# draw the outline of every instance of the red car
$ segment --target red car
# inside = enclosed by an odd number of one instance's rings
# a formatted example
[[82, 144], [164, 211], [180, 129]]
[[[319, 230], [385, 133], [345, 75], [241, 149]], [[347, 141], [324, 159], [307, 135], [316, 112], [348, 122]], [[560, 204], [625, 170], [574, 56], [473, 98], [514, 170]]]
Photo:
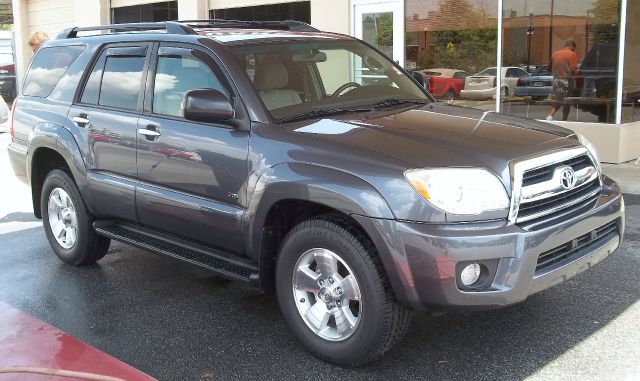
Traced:
[[453, 101], [454, 98], [459, 97], [461, 91], [464, 87], [465, 78], [469, 75], [462, 70], [441, 68], [437, 68], [433, 69], [427, 69], [419, 71], [426, 76], [429, 84], [428, 91], [437, 98], [442, 99], [449, 103]]

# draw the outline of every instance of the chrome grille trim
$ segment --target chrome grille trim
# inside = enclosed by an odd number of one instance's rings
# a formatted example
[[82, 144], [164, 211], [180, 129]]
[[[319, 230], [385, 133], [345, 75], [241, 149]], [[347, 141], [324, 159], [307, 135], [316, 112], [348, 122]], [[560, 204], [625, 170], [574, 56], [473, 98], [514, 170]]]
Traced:
[[[584, 146], [580, 146], [573, 148], [560, 150], [535, 156], [513, 161], [510, 164], [510, 169], [512, 190], [510, 207], [508, 218], [510, 224], [524, 221], [518, 218], [518, 214], [520, 205], [550, 197], [555, 196], [568, 191], [560, 190], [554, 185], [550, 183], [552, 180], [538, 184], [545, 184], [544, 186], [535, 184], [524, 189], [522, 185], [524, 173], [528, 171], [558, 163], [574, 158], [581, 155], [587, 155], [590, 159], [593, 165], [579, 170], [576, 174], [580, 173], [579, 185], [571, 189], [572, 192], [584, 185], [591, 184], [594, 180], [598, 181], [599, 186], [597, 192], [591, 192], [589, 197], [592, 197], [600, 191], [602, 183], [598, 164], [589, 152]], [[536, 219], [558, 211], [563, 208], [554, 208], [537, 214]], [[569, 207], [588, 198], [585, 197], [580, 200], [572, 203], [568, 203], [563, 207]], [[527, 221], [535, 219], [527, 217]], [[547, 189], [551, 185], [554, 189]], [[557, 193], [553, 192], [556, 188]], [[523, 196], [527, 196], [526, 200]]]
[[590, 198], [598, 194], [601, 190], [599, 188], [587, 194], [575, 199], [549, 209], [547, 209], [542, 212], [537, 213], [517, 218], [517, 222], [524, 222], [536, 219], [544, 216], [550, 214], [560, 211]]

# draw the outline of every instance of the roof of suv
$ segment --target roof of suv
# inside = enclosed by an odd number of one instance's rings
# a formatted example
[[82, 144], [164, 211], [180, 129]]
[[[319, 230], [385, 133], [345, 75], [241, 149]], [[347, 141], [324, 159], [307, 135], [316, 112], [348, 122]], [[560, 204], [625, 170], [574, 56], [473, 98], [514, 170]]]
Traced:
[[[221, 20], [215, 19], [213, 20], [195, 20], [142, 23], [118, 24], [84, 27], [75, 27], [66, 29], [59, 34], [56, 40], [63, 40], [79, 38], [99, 38], [129, 35], [143, 35], [148, 36], [148, 34], [182, 36], [205, 36], [224, 44], [239, 44], [255, 42], [276, 42], [294, 39], [310, 39], [315, 40], [340, 39], [352, 39], [349, 36], [319, 31], [308, 24], [302, 22], [290, 20], [280, 21], [255, 21]], [[79, 36], [78, 33], [93, 32], [111, 31], [111, 33], [100, 33]], [[161, 33], [164, 29], [165, 33]]]
[[311, 32], [289, 31], [270, 29], [263, 29], [259, 30], [253, 29], [232, 29], [210, 28], [198, 28], [196, 33], [214, 39], [219, 42], [232, 45], [248, 42], [265, 41], [274, 42], [295, 39], [304, 39], [321, 40], [325, 41], [329, 39], [348, 39], [348, 37], [343, 35], [324, 32]]

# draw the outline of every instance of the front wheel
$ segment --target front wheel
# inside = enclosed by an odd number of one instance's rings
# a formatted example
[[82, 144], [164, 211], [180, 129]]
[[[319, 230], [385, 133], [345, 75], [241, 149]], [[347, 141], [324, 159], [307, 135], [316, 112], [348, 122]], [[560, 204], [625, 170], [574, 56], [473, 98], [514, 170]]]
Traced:
[[78, 266], [91, 264], [102, 258], [107, 253], [111, 240], [96, 234], [92, 227], [93, 219], [86, 208], [76, 185], [71, 177], [62, 170], [53, 170], [47, 176], [44, 182], [41, 197], [41, 207], [44, 227], [47, 238], [56, 255], [65, 263]]
[[343, 366], [359, 366], [380, 357], [403, 337], [409, 325], [409, 312], [396, 301], [374, 247], [364, 235], [344, 221], [328, 217], [306, 221], [299, 224], [288, 233], [281, 248], [277, 263], [276, 285], [279, 304], [285, 319], [293, 331], [307, 349], [324, 360]]

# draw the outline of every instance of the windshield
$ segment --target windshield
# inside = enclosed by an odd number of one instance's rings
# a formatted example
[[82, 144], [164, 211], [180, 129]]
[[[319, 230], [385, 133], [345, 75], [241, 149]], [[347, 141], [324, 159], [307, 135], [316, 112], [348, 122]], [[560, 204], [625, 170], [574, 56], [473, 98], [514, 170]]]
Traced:
[[485, 69], [477, 74], [475, 75], [483, 76], [481, 75], [488, 76], [496, 76], [497, 70], [497, 68], [493, 67], [494, 68], [489, 68]]
[[[251, 80], [254, 88], [267, 109], [275, 119], [280, 120], [311, 113], [317, 115], [325, 111], [330, 112], [354, 110], [389, 100], [405, 100], [425, 103], [432, 101], [421, 88], [386, 58], [367, 46], [357, 41], [310, 41], [292, 42], [283, 43], [267, 43], [235, 46], [231, 50]], [[392, 108], [392, 103], [383, 103]]]

